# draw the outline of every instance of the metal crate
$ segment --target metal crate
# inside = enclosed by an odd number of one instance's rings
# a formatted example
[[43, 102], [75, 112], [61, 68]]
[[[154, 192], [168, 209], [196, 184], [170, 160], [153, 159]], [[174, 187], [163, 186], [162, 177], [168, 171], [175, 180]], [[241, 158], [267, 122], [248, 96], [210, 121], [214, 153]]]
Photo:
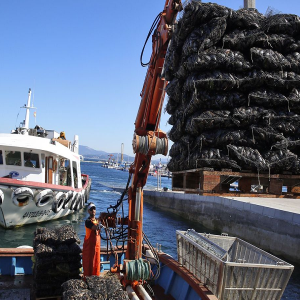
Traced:
[[177, 243], [178, 261], [192, 273], [212, 291], [217, 296], [219, 300], [247, 300], [253, 299], [257, 300], [261, 299], [266, 300], [280, 300], [289, 280], [294, 268], [292, 265], [238, 238], [221, 235], [214, 235], [202, 233], [198, 233], [192, 230], [186, 231], [176, 231], [177, 239]]

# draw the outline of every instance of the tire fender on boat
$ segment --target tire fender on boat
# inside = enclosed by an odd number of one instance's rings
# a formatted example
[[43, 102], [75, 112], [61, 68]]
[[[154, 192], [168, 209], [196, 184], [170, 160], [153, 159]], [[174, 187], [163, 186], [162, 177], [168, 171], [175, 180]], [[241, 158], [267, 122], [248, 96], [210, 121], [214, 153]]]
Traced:
[[69, 206], [70, 210], [75, 210], [75, 208], [77, 203], [77, 199], [78, 195], [77, 197], [77, 192], [74, 191], [73, 194], [73, 196], [71, 200], [70, 199], [70, 204]]
[[63, 209], [68, 208], [70, 209], [70, 207], [72, 203], [73, 195], [73, 191], [69, 191], [65, 193], [66, 197], [66, 198], [63, 205]]
[[85, 192], [83, 189], [81, 192], [81, 208], [83, 208], [86, 202], [85, 197]]
[[87, 201], [86, 196], [86, 190], [84, 189], [83, 188], [81, 192], [83, 199], [83, 207], [84, 205]]
[[4, 194], [2, 190], [0, 190], [0, 204], [1, 206], [4, 200]]
[[77, 196], [75, 203], [74, 210], [77, 211], [81, 209], [82, 197], [81, 192], [80, 194], [78, 191]]
[[66, 194], [63, 192], [58, 192], [55, 197], [55, 200], [53, 202], [52, 209], [54, 213], [58, 213], [62, 208], [64, 204], [66, 198]]
[[54, 194], [52, 190], [50, 189], [46, 189], [37, 193], [35, 197], [35, 202], [37, 207], [42, 207], [46, 205], [54, 198]]
[[26, 187], [21, 187], [15, 189], [12, 194], [12, 201], [16, 206], [20, 206], [19, 207], [28, 205], [29, 201], [32, 200], [33, 200], [33, 192], [30, 188]]

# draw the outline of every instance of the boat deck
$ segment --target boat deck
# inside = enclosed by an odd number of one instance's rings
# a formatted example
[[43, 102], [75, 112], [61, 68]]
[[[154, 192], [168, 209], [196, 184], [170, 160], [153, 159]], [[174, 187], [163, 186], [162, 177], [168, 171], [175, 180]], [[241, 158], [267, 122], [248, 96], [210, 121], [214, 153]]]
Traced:
[[33, 276], [31, 275], [19, 275], [13, 276], [5, 275], [1, 275], [0, 286], [0, 299], [13, 300], [26, 300], [35, 299], [32, 287], [33, 287]]
[[[1, 276], [0, 287], [0, 299], [11, 300], [52, 300], [58, 300], [62, 298], [60, 297], [36, 298], [33, 289], [33, 275], [17, 275], [15, 276]], [[164, 295], [164, 289], [158, 285], [152, 287], [155, 296], [154, 300], [176, 300], [170, 295]]]

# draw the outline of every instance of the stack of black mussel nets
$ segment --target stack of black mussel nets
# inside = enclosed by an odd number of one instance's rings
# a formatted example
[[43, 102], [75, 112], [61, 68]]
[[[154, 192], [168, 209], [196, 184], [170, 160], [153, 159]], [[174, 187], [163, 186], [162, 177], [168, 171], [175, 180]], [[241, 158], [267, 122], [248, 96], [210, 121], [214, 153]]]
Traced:
[[86, 277], [86, 283], [81, 280], [70, 280], [62, 284], [63, 292], [63, 300], [87, 300], [91, 299], [104, 300], [116, 300], [129, 299], [127, 294], [122, 288], [120, 281], [116, 276], [111, 273], [107, 273], [104, 277], [94, 276]]
[[166, 91], [169, 97], [166, 110], [171, 116], [169, 120], [172, 128], [168, 134], [170, 139], [174, 142], [170, 150], [171, 159], [168, 165], [170, 171], [208, 167], [216, 169], [248, 170], [275, 173], [289, 172], [293, 174], [300, 174], [300, 161], [298, 155], [300, 148], [300, 66], [300, 18], [295, 15], [279, 14], [266, 17], [254, 9], [242, 9], [235, 11], [217, 4], [192, 1], [185, 7], [184, 12], [176, 27], [166, 56], [164, 76], [169, 82]]
[[80, 239], [71, 225], [66, 225], [55, 229], [41, 228], [37, 228], [34, 234], [35, 235], [33, 243], [35, 260], [33, 269], [34, 283], [34, 288], [36, 297], [45, 297], [58, 296], [62, 295], [62, 289], [60, 285], [70, 279], [80, 279], [81, 257]]

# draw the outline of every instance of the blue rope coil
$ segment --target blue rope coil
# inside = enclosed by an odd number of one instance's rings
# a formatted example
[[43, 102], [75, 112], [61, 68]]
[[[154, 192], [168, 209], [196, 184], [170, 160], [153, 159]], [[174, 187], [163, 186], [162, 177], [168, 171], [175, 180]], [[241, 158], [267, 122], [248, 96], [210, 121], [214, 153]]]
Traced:
[[150, 275], [150, 267], [148, 262], [143, 260], [141, 258], [138, 260], [131, 261], [126, 263], [126, 276], [128, 280], [145, 280], [149, 279]]

